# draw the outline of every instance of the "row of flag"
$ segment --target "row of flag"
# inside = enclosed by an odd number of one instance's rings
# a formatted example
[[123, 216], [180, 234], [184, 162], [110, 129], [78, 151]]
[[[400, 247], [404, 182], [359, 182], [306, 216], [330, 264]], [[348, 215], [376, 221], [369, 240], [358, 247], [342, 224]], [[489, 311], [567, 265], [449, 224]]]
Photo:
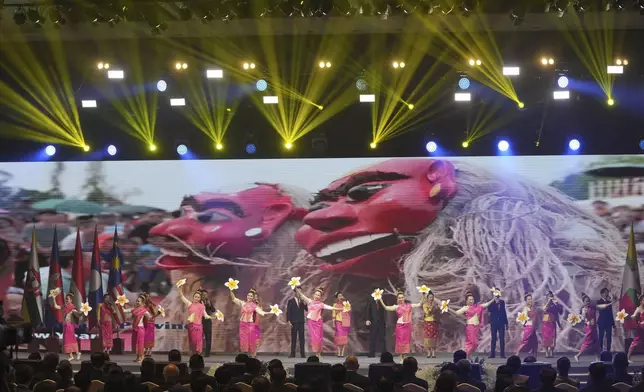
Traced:
[[[57, 233], [54, 229], [49, 268], [49, 278], [47, 284], [47, 293], [57, 290], [60, 294], [54, 297], [48, 296], [44, 300], [41, 290], [40, 265], [39, 265], [35, 232], [32, 233], [30, 262], [25, 285], [22, 308], [22, 314], [24, 321], [35, 327], [43, 327], [52, 328], [63, 321], [63, 310], [54, 308], [54, 303], [63, 308], [64, 304], [63, 278], [59, 261], [59, 253]], [[86, 290], [80, 233], [78, 230], [72, 264], [72, 277], [69, 291], [74, 294], [74, 304], [78, 310], [87, 301], [92, 309], [88, 315], [89, 329], [99, 325], [100, 316], [99, 311], [99, 304], [103, 302], [104, 291], [101, 264], [101, 255], [99, 247], [97, 230], [95, 230], [91, 262], [88, 294]], [[118, 244], [118, 235], [115, 229], [112, 249], [106, 258], [110, 263], [107, 291], [115, 300], [123, 294], [121, 267], [122, 254]], [[116, 313], [117, 323], [122, 324], [125, 320], [123, 309], [120, 304], [115, 304], [118, 310]]]

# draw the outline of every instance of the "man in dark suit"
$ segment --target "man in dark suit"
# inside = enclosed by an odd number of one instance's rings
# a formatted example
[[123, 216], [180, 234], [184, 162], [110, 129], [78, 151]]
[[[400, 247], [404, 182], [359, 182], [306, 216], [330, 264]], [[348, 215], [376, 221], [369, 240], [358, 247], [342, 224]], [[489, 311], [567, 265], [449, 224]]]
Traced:
[[403, 360], [402, 369], [403, 367], [403, 378], [402, 385], [415, 384], [424, 388], [428, 391], [428, 381], [421, 379], [416, 376], [416, 372], [418, 371], [418, 365], [417, 360], [413, 357], [408, 357]]
[[215, 378], [204, 373], [205, 368], [205, 364], [204, 360], [202, 356], [198, 354], [193, 354], [189, 360], [189, 364], [190, 374], [189, 376], [190, 384], [200, 378], [206, 382], [206, 385], [210, 385], [213, 390], [218, 387]]
[[359, 364], [358, 360], [356, 356], [350, 356], [345, 359], [344, 365], [346, 369], [345, 383], [349, 383], [357, 386], [361, 388], [366, 391], [370, 389], [371, 385], [369, 378], [358, 373]]
[[[615, 327], [615, 322], [611, 306], [604, 309], [598, 309], [598, 318], [597, 322], [599, 333], [600, 352], [604, 350], [604, 334], [606, 337], [606, 346], [605, 350], [610, 352], [612, 343], [612, 334]], [[600, 292], [601, 297], [597, 303], [598, 305], [611, 303], [611, 299], [607, 288], [603, 288]]]
[[491, 347], [490, 358], [495, 358], [496, 350], [497, 335], [498, 335], [500, 350], [500, 357], [505, 359], [505, 330], [508, 325], [508, 320], [504, 301], [500, 297], [500, 291], [497, 290], [494, 294], [494, 302], [487, 308], [490, 314], [491, 338]]
[[300, 354], [302, 358], [305, 358], [305, 349], [304, 326], [306, 318], [305, 317], [308, 308], [305, 302], [300, 298], [296, 291], [294, 291], [295, 294], [293, 298], [289, 299], [287, 306], [287, 320], [291, 326], [291, 352], [289, 356], [291, 358], [295, 357], [295, 352], [297, 339], [299, 336], [300, 348]]
[[366, 325], [370, 328], [369, 339], [369, 350], [368, 357], [375, 357], [376, 347], [377, 341], [382, 343], [382, 352], [387, 352], [386, 343], [386, 322], [385, 315], [386, 315], [384, 307], [377, 301], [368, 301], [366, 316]]

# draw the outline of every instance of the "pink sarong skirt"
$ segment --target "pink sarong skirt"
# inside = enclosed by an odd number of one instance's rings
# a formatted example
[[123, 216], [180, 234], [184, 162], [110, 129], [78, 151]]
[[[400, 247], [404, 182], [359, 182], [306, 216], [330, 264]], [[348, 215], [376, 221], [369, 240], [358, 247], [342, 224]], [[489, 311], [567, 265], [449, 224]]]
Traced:
[[145, 323], [144, 327], [145, 333], [144, 342], [144, 346], [146, 349], [150, 348], [150, 349], [154, 347], [155, 343], [155, 323], [153, 322], [148, 322], [150, 323]]
[[580, 349], [581, 353], [582, 352], [591, 350], [589, 351], [599, 352], [599, 347], [598, 331], [595, 325], [589, 325], [587, 324], [584, 328], [585, 337]]
[[142, 326], [138, 326], [133, 328], [132, 341], [132, 345], [133, 349], [137, 356], [143, 356], [145, 347], [145, 328]]
[[337, 346], [342, 346], [347, 345], [348, 341], [348, 336], [350, 329], [350, 327], [345, 327], [343, 326], [341, 321], [336, 320], [335, 323], [335, 330], [334, 341]]
[[106, 350], [111, 350], [113, 346], [113, 326], [111, 321], [107, 322], [101, 322], [100, 327], [103, 349]]
[[547, 348], [554, 348], [556, 341], [556, 323], [554, 322], [542, 321], [542, 344]]
[[322, 351], [323, 341], [323, 320], [314, 320], [308, 319], [308, 327], [309, 337], [311, 348], [313, 352], [318, 353]]
[[405, 323], [403, 324], [396, 324], [395, 335], [395, 350], [396, 354], [407, 354], [411, 352], [412, 323]]
[[644, 326], [638, 325], [636, 329], [636, 335], [635, 335], [629, 348], [629, 351], [634, 350], [640, 345], [644, 343]]
[[468, 356], [477, 350], [480, 340], [480, 326], [478, 325], [467, 324], [465, 330], [465, 350]]
[[75, 353], [79, 352], [79, 347], [75, 332], [76, 325], [72, 323], [66, 322], [63, 325], [63, 353]]
[[522, 342], [520, 343], [518, 351], [521, 352], [525, 351], [528, 352], [532, 352], [536, 353], [538, 346], [538, 341], [535, 329], [533, 325], [525, 325], [523, 328]]
[[240, 352], [254, 353], [256, 352], [257, 342], [257, 325], [253, 322], [240, 322], [239, 329]]
[[202, 353], [203, 349], [203, 328], [202, 324], [189, 323], [187, 327], [188, 333], [189, 346], [192, 353]]
[[435, 348], [437, 344], [438, 338], [438, 323], [434, 321], [425, 321], [423, 326], [424, 338], [424, 346], [427, 348]]

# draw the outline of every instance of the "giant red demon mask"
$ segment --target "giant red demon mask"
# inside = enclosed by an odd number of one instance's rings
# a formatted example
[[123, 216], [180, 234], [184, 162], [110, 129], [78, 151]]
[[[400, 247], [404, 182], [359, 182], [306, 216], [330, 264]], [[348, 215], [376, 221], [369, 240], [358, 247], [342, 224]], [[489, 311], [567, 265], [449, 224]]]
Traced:
[[432, 223], [444, 205], [456, 192], [455, 170], [452, 164], [446, 161], [426, 159], [396, 159], [382, 162], [346, 176], [333, 182], [326, 188], [319, 192], [309, 212], [304, 218], [304, 225], [296, 232], [295, 239], [311, 254], [327, 262], [323, 268], [330, 271], [351, 273], [373, 277], [382, 277], [397, 274], [396, 260], [411, 250], [413, 239], [425, 228]]
[[161, 248], [163, 255], [157, 262], [160, 266], [170, 269], [217, 265], [216, 260], [232, 260], [250, 256], [256, 247], [266, 241], [281, 224], [290, 219], [301, 219], [304, 212], [294, 206], [290, 197], [283, 195], [277, 185], [267, 184], [254, 184], [234, 193], [203, 193], [185, 197], [182, 203], [182, 216], [165, 222], [152, 228], [150, 232], [150, 241]]

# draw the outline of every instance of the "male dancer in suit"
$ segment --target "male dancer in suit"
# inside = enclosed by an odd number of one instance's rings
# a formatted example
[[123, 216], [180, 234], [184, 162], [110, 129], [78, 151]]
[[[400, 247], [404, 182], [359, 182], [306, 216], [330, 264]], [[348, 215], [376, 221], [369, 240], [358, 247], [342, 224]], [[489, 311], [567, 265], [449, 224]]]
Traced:
[[382, 352], [386, 352], [386, 318], [385, 320], [386, 313], [384, 307], [377, 301], [368, 301], [366, 323], [370, 330], [369, 335], [369, 350], [368, 357], [375, 357], [376, 347], [377, 342], [382, 342]]
[[[604, 334], [606, 337], [606, 351], [611, 351], [612, 338], [613, 328], [615, 328], [615, 322], [612, 310], [612, 305], [604, 309], [598, 309], [598, 318], [597, 322], [599, 333], [600, 352], [604, 350]], [[607, 288], [603, 288], [600, 292], [601, 297], [597, 303], [598, 305], [611, 303], [609, 291]]]
[[508, 326], [508, 321], [504, 301], [500, 297], [501, 293], [498, 290], [494, 292], [494, 302], [487, 308], [490, 314], [491, 338], [491, 350], [489, 358], [495, 358], [496, 351], [497, 333], [498, 335], [500, 350], [500, 357], [505, 359], [505, 330]]
[[305, 358], [305, 341], [304, 326], [306, 319], [305, 315], [308, 310], [306, 303], [300, 299], [296, 290], [294, 296], [294, 297], [290, 299], [287, 304], [287, 320], [291, 326], [291, 352], [289, 356], [291, 358], [295, 357], [295, 352], [297, 339], [299, 335], [300, 349], [301, 358]]

